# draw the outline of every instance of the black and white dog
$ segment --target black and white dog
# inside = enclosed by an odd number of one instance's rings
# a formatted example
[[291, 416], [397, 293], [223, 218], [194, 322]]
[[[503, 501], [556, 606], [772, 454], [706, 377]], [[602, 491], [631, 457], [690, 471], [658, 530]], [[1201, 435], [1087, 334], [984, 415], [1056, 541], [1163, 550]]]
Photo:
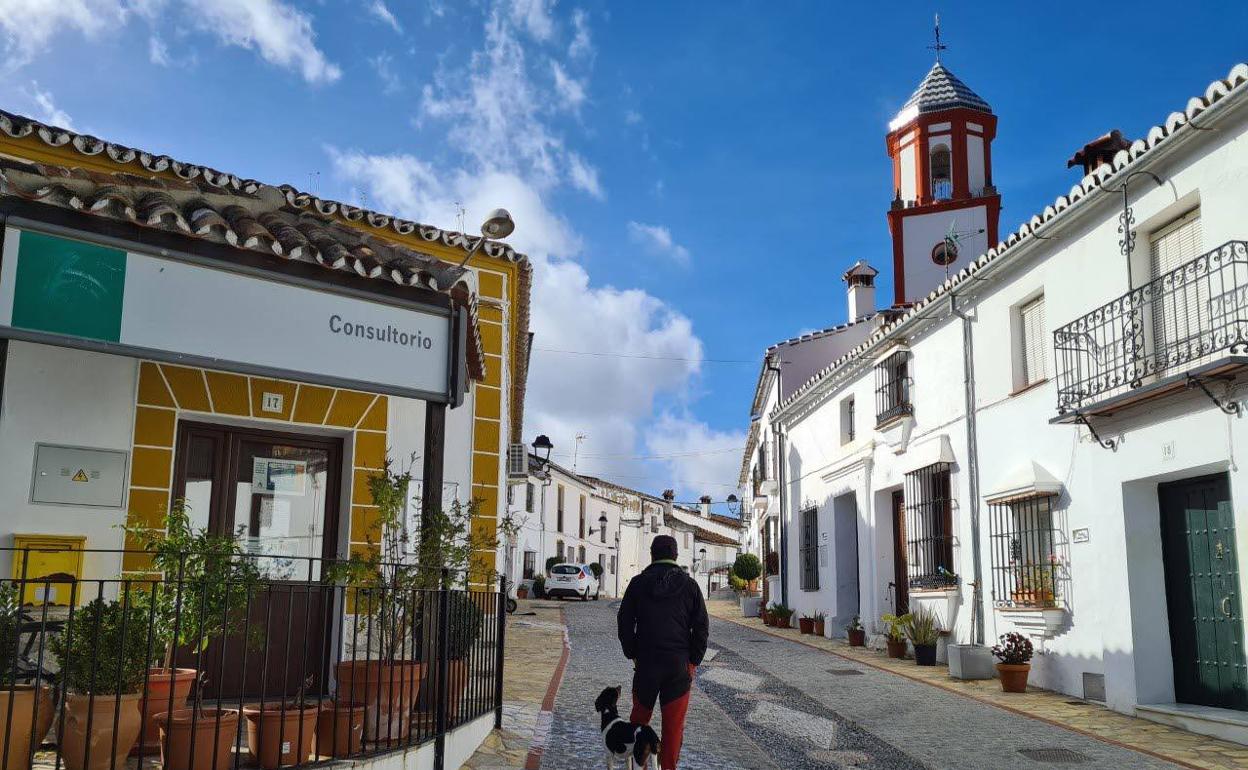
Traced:
[[621, 692], [621, 687], [608, 687], [596, 698], [594, 707], [601, 717], [601, 729], [606, 751], [606, 770], [615, 770], [618, 761], [623, 760], [623, 770], [642, 768], [648, 770], [652, 767], [651, 758], [658, 755], [660, 748], [660, 739], [653, 729], [647, 725], [632, 724], [618, 715], [617, 703]]

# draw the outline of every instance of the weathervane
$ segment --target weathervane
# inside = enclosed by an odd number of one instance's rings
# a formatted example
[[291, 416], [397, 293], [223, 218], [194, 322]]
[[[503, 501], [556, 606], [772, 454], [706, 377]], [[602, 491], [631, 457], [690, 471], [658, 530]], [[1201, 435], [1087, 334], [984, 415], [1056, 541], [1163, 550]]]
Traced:
[[935, 16], [935, 45], [927, 46], [935, 51], [936, 61], [939, 63], [941, 59], [941, 52], [948, 49], [941, 41], [941, 36], [939, 15], [938, 12]]

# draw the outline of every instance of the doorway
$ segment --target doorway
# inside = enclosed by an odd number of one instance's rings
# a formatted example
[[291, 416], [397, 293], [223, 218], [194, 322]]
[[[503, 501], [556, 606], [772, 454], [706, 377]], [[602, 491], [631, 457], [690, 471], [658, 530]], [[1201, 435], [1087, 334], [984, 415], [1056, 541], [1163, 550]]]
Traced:
[[311, 676], [314, 691], [324, 691], [333, 648], [334, 590], [323, 583], [323, 560], [337, 557], [342, 446], [340, 439], [191, 422], [180, 422], [175, 461], [174, 497], [185, 499], [192, 524], [222, 536], [235, 535], [258, 568], [264, 581], [249, 601], [246, 632], [215, 640], [201, 653], [182, 652], [180, 662], [206, 671], [212, 696], [222, 698], [291, 695]]
[[894, 613], [899, 616], [908, 612], [908, 601], [909, 597], [907, 552], [906, 515], [903, 490], [897, 490], [892, 493], [891, 510], [893, 529], [893, 557], [894, 573], [893, 577], [894, 599]]
[[1161, 484], [1158, 488], [1165, 581], [1174, 672], [1175, 697], [1178, 702], [1248, 711], [1248, 677], [1246, 673], [1236, 551], [1234, 517], [1226, 473]]

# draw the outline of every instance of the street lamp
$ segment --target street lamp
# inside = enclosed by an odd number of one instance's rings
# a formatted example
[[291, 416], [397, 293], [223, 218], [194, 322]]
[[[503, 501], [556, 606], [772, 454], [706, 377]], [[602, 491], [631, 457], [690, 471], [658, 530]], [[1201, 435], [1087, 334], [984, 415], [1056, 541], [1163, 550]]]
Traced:
[[739, 516], [741, 511], [741, 505], [738, 497], [734, 494], [729, 494], [726, 501], [729, 512], [735, 516]]
[[703, 547], [698, 551], [703, 569], [707, 574], [707, 598], [709, 599], [711, 591], [711, 574], [708, 566], [706, 557], [707, 551], [705, 547]]
[[510, 235], [515, 230], [515, 223], [508, 211], [500, 208], [492, 211], [488, 214], [480, 229], [483, 237], [479, 239], [457, 267], [462, 269], [468, 262], [483, 246], [488, 239], [502, 239]]
[[599, 526], [599, 530], [597, 530], [591, 527], [587, 534], [591, 536], [596, 532], [600, 530], [605, 531], [608, 520], [605, 514], [602, 514], [598, 519]]

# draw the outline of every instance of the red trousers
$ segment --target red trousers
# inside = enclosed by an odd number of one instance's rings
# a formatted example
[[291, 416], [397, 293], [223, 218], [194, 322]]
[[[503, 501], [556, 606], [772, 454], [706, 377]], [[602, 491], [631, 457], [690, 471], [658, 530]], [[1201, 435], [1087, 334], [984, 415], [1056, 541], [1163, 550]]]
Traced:
[[[659, 760], [659, 770], [676, 770], [681, 748], [685, 721], [691, 690], [687, 689], [683, 694], [667, 702], [661, 702], [662, 733]], [[630, 721], [636, 724], [648, 725], [652, 719], [655, 697], [651, 695], [648, 703], [644, 702], [634, 688]], [[690, 664], [688, 669], [691, 680], [696, 667]]]

